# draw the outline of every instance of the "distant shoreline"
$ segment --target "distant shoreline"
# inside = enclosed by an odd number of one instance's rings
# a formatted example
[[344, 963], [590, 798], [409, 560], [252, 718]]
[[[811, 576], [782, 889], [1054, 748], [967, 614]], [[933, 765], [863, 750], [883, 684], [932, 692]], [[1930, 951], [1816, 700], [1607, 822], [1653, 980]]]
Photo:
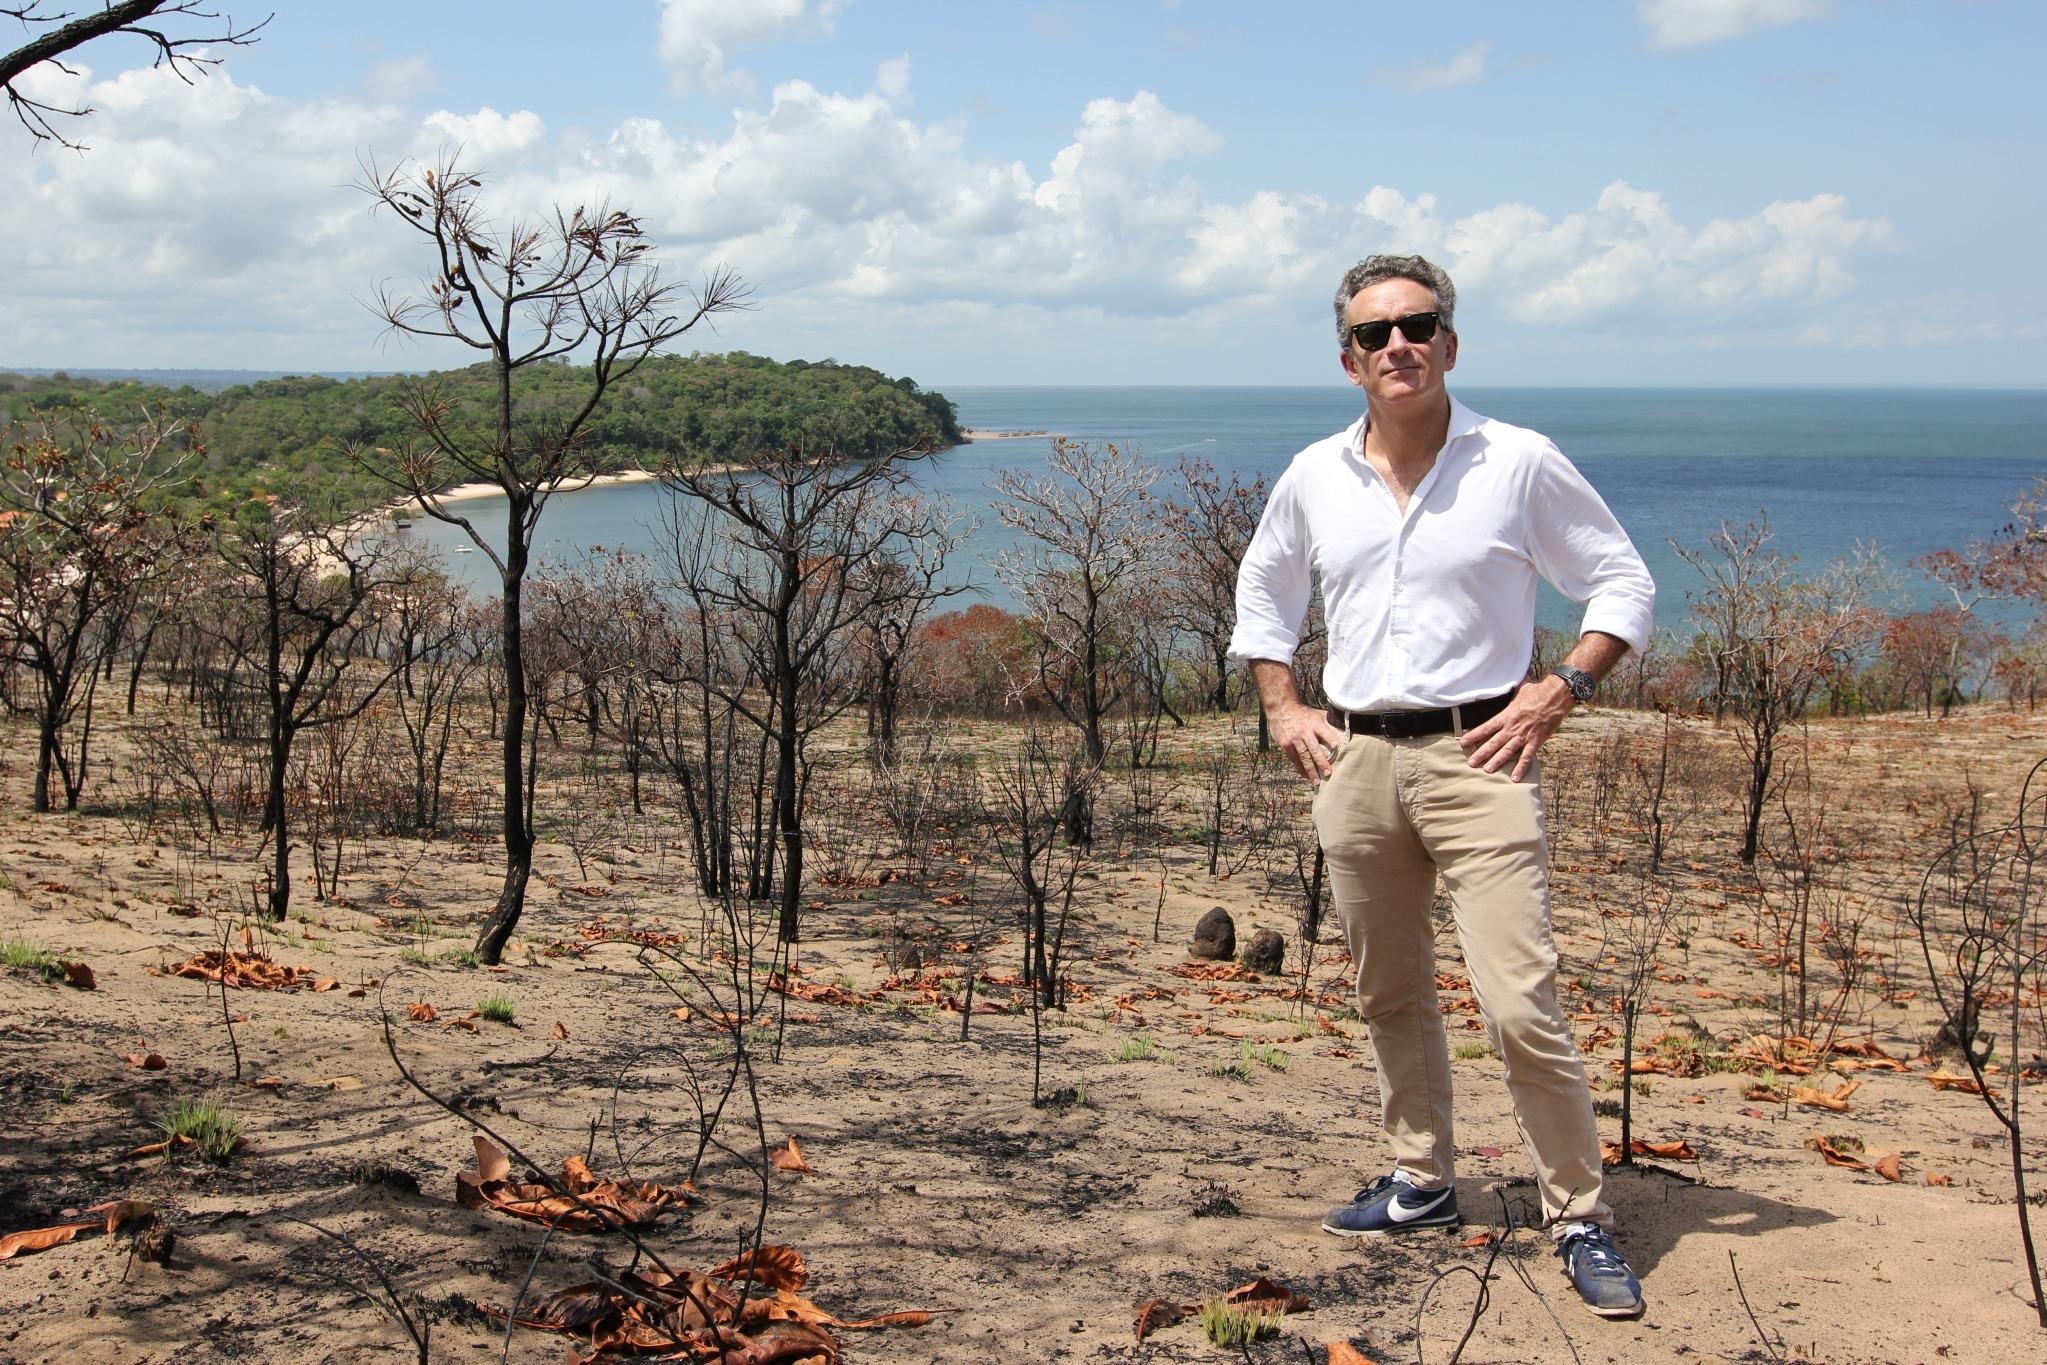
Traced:
[[1044, 429], [1012, 430], [965, 429], [962, 434], [964, 444], [987, 441], [1026, 439], [1058, 439], [1058, 434]]

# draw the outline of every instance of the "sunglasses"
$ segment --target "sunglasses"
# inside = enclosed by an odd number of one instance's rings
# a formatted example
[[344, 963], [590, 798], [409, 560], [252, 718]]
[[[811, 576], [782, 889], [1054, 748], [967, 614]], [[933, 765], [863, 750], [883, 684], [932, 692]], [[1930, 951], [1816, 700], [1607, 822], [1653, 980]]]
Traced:
[[1365, 352], [1377, 352], [1389, 344], [1393, 330], [1397, 328], [1408, 343], [1418, 345], [1427, 343], [1434, 339], [1441, 324], [1440, 314], [1435, 311], [1425, 311], [1390, 320], [1371, 321], [1354, 325], [1349, 330], [1350, 339]]

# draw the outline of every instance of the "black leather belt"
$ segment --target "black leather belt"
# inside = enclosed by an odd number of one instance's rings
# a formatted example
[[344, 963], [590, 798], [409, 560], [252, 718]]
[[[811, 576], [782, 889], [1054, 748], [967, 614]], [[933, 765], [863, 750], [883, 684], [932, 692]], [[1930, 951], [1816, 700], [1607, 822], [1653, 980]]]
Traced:
[[1348, 712], [1332, 707], [1327, 712], [1330, 723], [1351, 733], [1393, 738], [1410, 738], [1468, 730], [1494, 717], [1504, 710], [1513, 695], [1512, 691], [1499, 696], [1439, 709], [1374, 713]]

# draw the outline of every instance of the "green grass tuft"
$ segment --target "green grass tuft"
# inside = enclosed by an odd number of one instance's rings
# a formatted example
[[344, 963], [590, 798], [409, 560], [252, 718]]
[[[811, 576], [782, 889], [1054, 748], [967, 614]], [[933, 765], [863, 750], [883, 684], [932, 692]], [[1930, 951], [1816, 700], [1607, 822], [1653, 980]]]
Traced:
[[1243, 1347], [1261, 1339], [1280, 1335], [1286, 1313], [1262, 1308], [1256, 1305], [1233, 1305], [1216, 1298], [1201, 1305], [1197, 1319], [1210, 1341], [1221, 1347]]
[[1156, 1041], [1150, 1034], [1141, 1033], [1124, 1040], [1114, 1055], [1114, 1059], [1123, 1062], [1136, 1062], [1157, 1060], [1160, 1054]]
[[47, 980], [61, 980], [65, 974], [59, 958], [50, 950], [27, 940], [10, 939], [0, 942], [0, 965], [10, 970], [30, 972]]
[[476, 1009], [480, 1017], [496, 1022], [510, 1024], [514, 1022], [516, 1008], [514, 1000], [508, 995], [497, 991], [478, 1002]]
[[1291, 1061], [1290, 1054], [1275, 1045], [1255, 1044], [1247, 1040], [1240, 1044], [1242, 1060], [1247, 1067], [1251, 1064], [1262, 1065], [1273, 1071], [1285, 1073], [1288, 1069]]
[[156, 1124], [169, 1144], [165, 1153], [167, 1159], [178, 1151], [180, 1138], [190, 1140], [201, 1157], [221, 1163], [243, 1143], [242, 1131], [239, 1122], [217, 1102], [209, 1099], [187, 1099], [167, 1110]]
[[1490, 1044], [1482, 1041], [1457, 1043], [1453, 1050], [1455, 1057], [1460, 1060], [1479, 1060], [1496, 1055]]

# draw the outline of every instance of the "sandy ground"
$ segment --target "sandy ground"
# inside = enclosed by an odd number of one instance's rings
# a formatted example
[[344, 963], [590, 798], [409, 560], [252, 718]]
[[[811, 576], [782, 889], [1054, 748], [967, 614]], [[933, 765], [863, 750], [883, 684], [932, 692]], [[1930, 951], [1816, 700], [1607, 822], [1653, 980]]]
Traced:
[[[168, 1265], [131, 1261], [124, 1241], [97, 1236], [0, 1263], [0, 1361], [403, 1360], [411, 1347], [375, 1309], [321, 1276], [361, 1272], [295, 1217], [353, 1237], [434, 1310], [436, 1361], [494, 1357], [501, 1329], [467, 1306], [506, 1304], [530, 1270], [541, 1293], [588, 1277], [584, 1257], [624, 1264], [617, 1240], [558, 1234], [542, 1250], [539, 1229], [454, 1203], [455, 1174], [471, 1164], [470, 1128], [402, 1084], [383, 1048], [379, 1005], [395, 1014], [396, 1048], [423, 1083], [550, 1166], [587, 1151], [598, 1172], [674, 1182], [688, 1172], [698, 1112], [686, 1085], [730, 1044], [636, 960], [627, 932], [704, 935], [671, 827], [581, 878], [569, 849], [550, 844], [508, 966], [485, 972], [441, 956], [468, 945], [498, 875], [488, 842], [377, 840], [352, 853], [337, 901], [298, 903], [305, 915], [257, 938], [276, 960], [339, 982], [332, 990], [228, 991], [244, 1079], [276, 1078], [274, 1089], [237, 1085], [219, 988], [159, 971], [238, 933], [257, 871], [253, 840], [176, 840], [114, 815], [35, 817], [25, 814], [27, 731], [7, 729], [0, 778], [0, 938], [30, 939], [94, 967], [93, 991], [0, 972], [0, 1232], [42, 1225], [110, 1198], [146, 1199], [179, 1234]], [[1192, 1301], [1268, 1275], [1312, 1299], [1251, 1361], [1321, 1361], [1321, 1344], [1348, 1340], [1373, 1361], [1447, 1360], [1470, 1316], [1476, 1282], [1447, 1268], [1483, 1269], [1491, 1248], [1465, 1244], [1532, 1196], [1496, 1058], [1458, 1059], [1461, 1231], [1362, 1244], [1321, 1234], [1321, 1214], [1387, 1165], [1362, 1027], [1344, 1009], [1341, 948], [1321, 947], [1310, 1003], [1282, 995], [1299, 980], [1202, 981], [1178, 974], [1195, 918], [1216, 903], [1234, 911], [1240, 936], [1287, 919], [1248, 876], [1212, 880], [1192, 845], [1172, 854], [1161, 911], [1159, 864], [1101, 851], [1082, 881], [1071, 1008], [1044, 1031], [1045, 1084], [1076, 1102], [1034, 1108], [1028, 1014], [958, 1015], [898, 976], [903, 926], [941, 945], [938, 967], [991, 972], [977, 999], [1008, 1003], [1017, 948], [997, 867], [944, 854], [932, 877], [820, 888], [799, 954], [803, 982], [863, 998], [853, 1005], [794, 1000], [783, 1054], [759, 1068], [767, 1138], [797, 1137], [815, 1172], [772, 1176], [766, 1233], [801, 1249], [814, 1273], [809, 1295], [844, 1317], [915, 1307], [956, 1310], [921, 1329], [845, 1335], [848, 1361], [1227, 1361], [1189, 1322], [1133, 1344], [1131, 1306], [1154, 1295]], [[1612, 1177], [1609, 1190], [1650, 1304], [1640, 1322], [1604, 1323], [1579, 1308], [1537, 1235], [1511, 1239], [1463, 1359], [1472, 1362], [1769, 1360], [1737, 1294], [1729, 1258], [1784, 1358], [1848, 1362], [2039, 1360], [2002, 1138], [1979, 1099], [1931, 1087], [1923, 1061], [1902, 1075], [1870, 1070], [1843, 1114], [1743, 1100], [1753, 1075], [1651, 1076], [1634, 1103], [1639, 1136], [1692, 1143], [1699, 1158]], [[1818, 730], [1821, 759], [1873, 830], [1855, 853], [1876, 880], [1910, 871], [1905, 842], [1968, 777], [1997, 809], [2047, 745], [2047, 721], [1983, 710], [1939, 724], [1901, 716]], [[1724, 1046], [1770, 1028], [1775, 976], [1734, 938], [1752, 924], [1721, 801], [1680, 834], [1683, 893], [1702, 910], [1686, 951], [1666, 953], [1649, 1033], [1692, 1024]], [[1582, 816], [1557, 820], [1557, 915], [1566, 976], [1592, 974], [1613, 892]], [[761, 1198], [758, 1180], [731, 1158], [714, 1158], [697, 1177], [707, 1199], [653, 1238], [664, 1258], [702, 1267], [724, 1259]], [[246, 1146], [222, 1165], [131, 1156], [167, 1104], [194, 1095], [220, 1098], [247, 1128]], [[1932, 1032], [1919, 963], [1887, 927], [1880, 965], [1917, 995], [1867, 1008], [1855, 1032], [1908, 1059]], [[1827, 1166], [1805, 1143], [1827, 1130], [1900, 1155], [1902, 1181]], [[1595, 716], [1574, 721], [1550, 766], [1579, 791], [1602, 730], [1641, 721]], [[493, 991], [516, 1002], [515, 1023], [445, 1028]], [[1467, 992], [1445, 992], [1453, 1042], [1482, 1038]], [[562, 1361], [562, 1338], [518, 1332], [512, 1360]], [[1571, 998], [1587, 1046], [1612, 1022], [1582, 991]], [[1589, 1053], [1602, 1100], [1619, 1084], [1608, 1045]], [[1246, 1062], [1247, 1044], [1277, 1046], [1287, 1069]], [[419, 1000], [439, 1007], [435, 1024], [404, 1017]], [[168, 1066], [146, 1072], [123, 1058], [152, 1052]], [[1190, 792], [1167, 820], [1195, 824]], [[1439, 970], [1460, 971], [1447, 929]]]

